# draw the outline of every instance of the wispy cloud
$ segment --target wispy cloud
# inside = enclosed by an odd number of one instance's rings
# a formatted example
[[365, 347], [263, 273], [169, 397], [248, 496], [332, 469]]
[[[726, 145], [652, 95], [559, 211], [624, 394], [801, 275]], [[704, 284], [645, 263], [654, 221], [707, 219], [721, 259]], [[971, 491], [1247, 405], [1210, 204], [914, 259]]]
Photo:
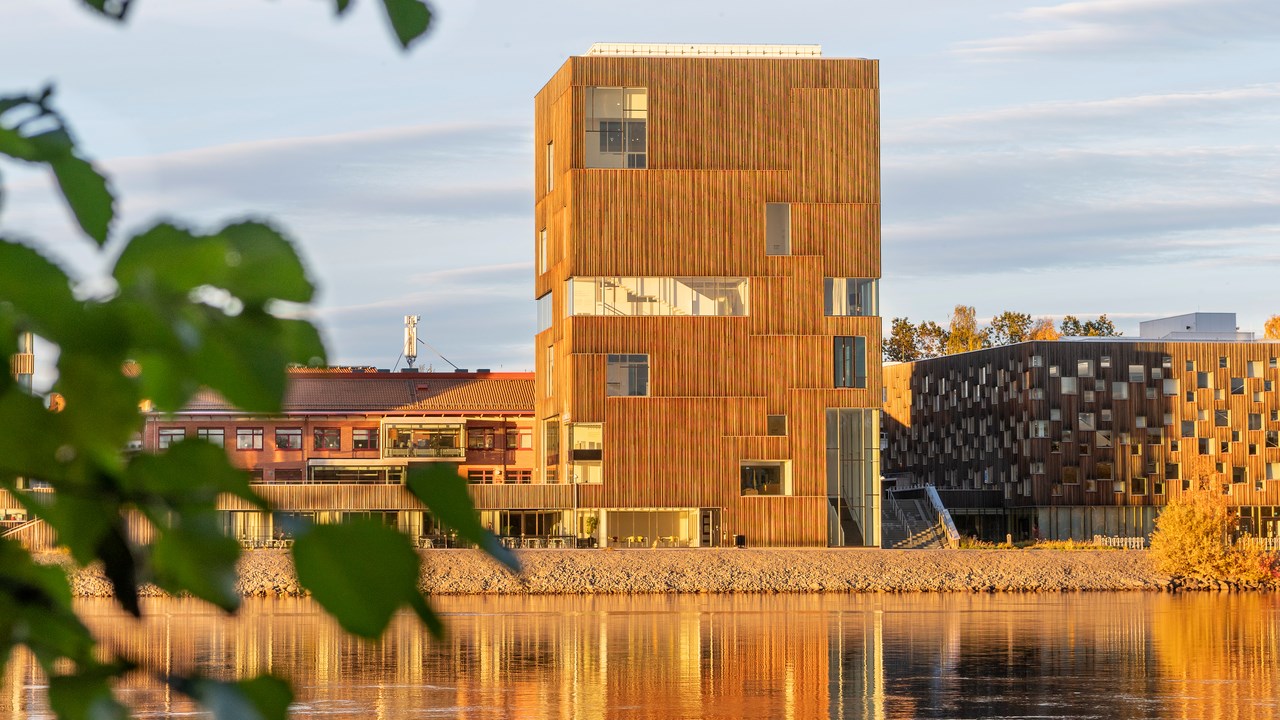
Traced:
[[1014, 14], [1012, 18], [1033, 26], [1023, 33], [960, 43], [955, 48], [956, 53], [973, 58], [1006, 59], [1031, 55], [1066, 54], [1132, 54], [1204, 48], [1228, 41], [1264, 41], [1280, 35], [1280, 16], [1271, 0], [1083, 0], [1052, 5], [1033, 7]]

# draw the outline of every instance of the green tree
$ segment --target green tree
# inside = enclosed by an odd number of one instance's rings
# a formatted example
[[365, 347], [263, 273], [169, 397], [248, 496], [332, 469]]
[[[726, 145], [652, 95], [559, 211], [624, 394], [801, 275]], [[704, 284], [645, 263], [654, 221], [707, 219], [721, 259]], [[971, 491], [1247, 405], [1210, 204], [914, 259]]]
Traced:
[[918, 324], [916, 332], [918, 358], [930, 358], [939, 357], [946, 354], [949, 341], [949, 331], [933, 321], [925, 321]]
[[1103, 313], [1096, 320], [1082, 321], [1074, 315], [1064, 316], [1060, 326], [1061, 335], [1065, 337], [1078, 337], [1082, 336], [1101, 337], [1114, 337], [1122, 335], [1115, 327], [1113, 322]]
[[991, 319], [987, 336], [988, 343], [993, 346], [1007, 345], [1025, 341], [1031, 339], [1032, 318], [1029, 314], [1012, 311], [1005, 311]]
[[987, 343], [987, 334], [985, 329], [979, 329], [976, 319], [976, 312], [973, 306], [956, 305], [950, 319], [945, 346], [945, 354], [951, 354], [981, 349]]
[[921, 357], [918, 345], [917, 328], [906, 317], [897, 317], [892, 320], [890, 336], [882, 342], [882, 354], [885, 361], [907, 362], [916, 360]]
[[[120, 451], [143, 424], [138, 403], [147, 398], [160, 410], [178, 410], [203, 386], [215, 390], [246, 412], [279, 413], [290, 363], [322, 364], [326, 355], [315, 327], [280, 311], [310, 304], [315, 290], [291, 241], [268, 221], [243, 221], [200, 233], [175, 222], [161, 223], [129, 238], [112, 237], [115, 197], [109, 182], [83, 153], [48, 89], [0, 97], [0, 159], [48, 168], [88, 243], [86, 250], [110, 262], [113, 290], [86, 298], [64, 270], [43, 255], [37, 242], [0, 236], [0, 357], [15, 354], [20, 333], [34, 333], [58, 347], [56, 391], [65, 398], [65, 410], [50, 412], [5, 372], [0, 378], [0, 466], [0, 489], [15, 496], [32, 517], [49, 524], [77, 566], [100, 561], [124, 610], [139, 615], [138, 586], [150, 581], [173, 593], [187, 593], [233, 612], [241, 602], [234, 588], [239, 545], [222, 534], [215, 508], [218, 495], [232, 494], [264, 510], [269, 509], [220, 448], [194, 438], [177, 443], [164, 454], [127, 457]], [[117, 718], [128, 714], [111, 691], [111, 680], [128, 672], [148, 672], [207, 706], [219, 718], [283, 718], [292, 696], [286, 681], [268, 676], [233, 680], [167, 674], [166, 668], [139, 666], [137, 658], [104, 655], [74, 611], [65, 569], [39, 563], [17, 542], [0, 538], [0, 657], [7, 661], [16, 646], [27, 646], [49, 678], [49, 703], [60, 718]], [[376, 523], [354, 523], [304, 528], [292, 550], [299, 580], [347, 631], [366, 637], [379, 637], [398, 608], [408, 606], [436, 634], [442, 628], [417, 586], [420, 559], [408, 538]], [[411, 468], [406, 485], [440, 520], [514, 569], [516, 562], [478, 522], [464, 483], [454, 470]], [[397, 40], [406, 48], [427, 29], [431, 13], [420, 0], [382, 0]], [[151, 526], [155, 540], [143, 548], [127, 540], [125, 517], [132, 512]], [[119, 20], [130, 10], [130, 0], [83, 0], [94, 12]], [[48, 484], [54, 492], [31, 487], [30, 477]], [[339, 15], [348, 9], [350, 0], [333, 0]]]

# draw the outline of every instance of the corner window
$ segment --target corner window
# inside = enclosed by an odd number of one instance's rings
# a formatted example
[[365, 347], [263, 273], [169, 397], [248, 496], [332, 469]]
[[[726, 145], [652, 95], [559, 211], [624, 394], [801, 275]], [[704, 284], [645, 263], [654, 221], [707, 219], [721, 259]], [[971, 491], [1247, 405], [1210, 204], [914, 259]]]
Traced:
[[790, 461], [766, 461], [744, 460], [740, 462], [741, 492], [743, 496], [778, 496], [791, 494]]
[[185, 439], [185, 429], [181, 428], [159, 428], [158, 444], [160, 449], [167, 449], [173, 444], [181, 441]]
[[648, 396], [649, 362], [648, 355], [610, 355], [606, 356], [606, 396]]
[[263, 450], [264, 428], [237, 428], [236, 433], [236, 446], [237, 450]]
[[567, 281], [566, 315], [644, 316], [747, 316], [749, 306], [749, 280], [744, 277], [574, 277]]
[[838, 336], [833, 338], [834, 342], [834, 388], [866, 388], [866, 347], [865, 338], [860, 336]]
[[315, 428], [313, 432], [314, 450], [340, 450], [340, 428]]
[[647, 167], [647, 88], [589, 87], [584, 89], [585, 105], [585, 131], [584, 164], [586, 168], [623, 168], [642, 169]]
[[790, 204], [784, 203], [766, 203], [766, 255], [775, 256], [781, 256], [790, 255], [790, 239], [791, 221]]
[[553, 319], [552, 312], [552, 293], [548, 292], [537, 299], [536, 303], [537, 311], [537, 328], [536, 332], [539, 333], [551, 328]]
[[824, 307], [826, 316], [878, 316], [878, 280], [873, 278], [824, 278]]
[[274, 433], [276, 448], [280, 450], [301, 450], [302, 446], [301, 442], [302, 432], [301, 428], [276, 428]]

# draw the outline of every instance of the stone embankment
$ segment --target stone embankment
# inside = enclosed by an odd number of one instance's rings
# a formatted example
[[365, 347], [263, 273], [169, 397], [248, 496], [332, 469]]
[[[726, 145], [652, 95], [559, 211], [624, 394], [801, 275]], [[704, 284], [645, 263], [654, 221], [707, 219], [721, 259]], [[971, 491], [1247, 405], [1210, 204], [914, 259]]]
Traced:
[[[1221, 584], [1187, 583], [1157, 573], [1149, 564], [1146, 551], [955, 550], [891, 551], [852, 549], [641, 549], [633, 550], [531, 550], [519, 552], [524, 571], [515, 577], [476, 550], [423, 550], [422, 588], [435, 594], [545, 594], [873, 592], [1015, 592], [1169, 590], [1192, 587], [1227, 588]], [[301, 594], [287, 550], [248, 550], [240, 562], [239, 590], [246, 596], [289, 596]], [[73, 574], [73, 592], [82, 597], [109, 596], [109, 584], [99, 571], [89, 569]], [[144, 588], [145, 595], [162, 594], [157, 588]]]

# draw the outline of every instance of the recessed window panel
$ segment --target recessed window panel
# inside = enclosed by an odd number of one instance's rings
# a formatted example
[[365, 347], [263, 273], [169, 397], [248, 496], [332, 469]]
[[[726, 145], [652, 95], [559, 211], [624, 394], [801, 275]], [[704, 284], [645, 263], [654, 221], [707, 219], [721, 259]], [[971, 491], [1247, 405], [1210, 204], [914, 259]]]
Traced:
[[745, 316], [749, 313], [748, 279], [744, 277], [576, 277], [569, 280], [569, 315], [626, 316]]
[[637, 354], [609, 354], [606, 359], [606, 396], [647, 396], [649, 380], [649, 355]]
[[642, 169], [647, 167], [647, 88], [589, 87], [584, 89], [585, 109], [584, 167], [589, 168], [619, 168]]

